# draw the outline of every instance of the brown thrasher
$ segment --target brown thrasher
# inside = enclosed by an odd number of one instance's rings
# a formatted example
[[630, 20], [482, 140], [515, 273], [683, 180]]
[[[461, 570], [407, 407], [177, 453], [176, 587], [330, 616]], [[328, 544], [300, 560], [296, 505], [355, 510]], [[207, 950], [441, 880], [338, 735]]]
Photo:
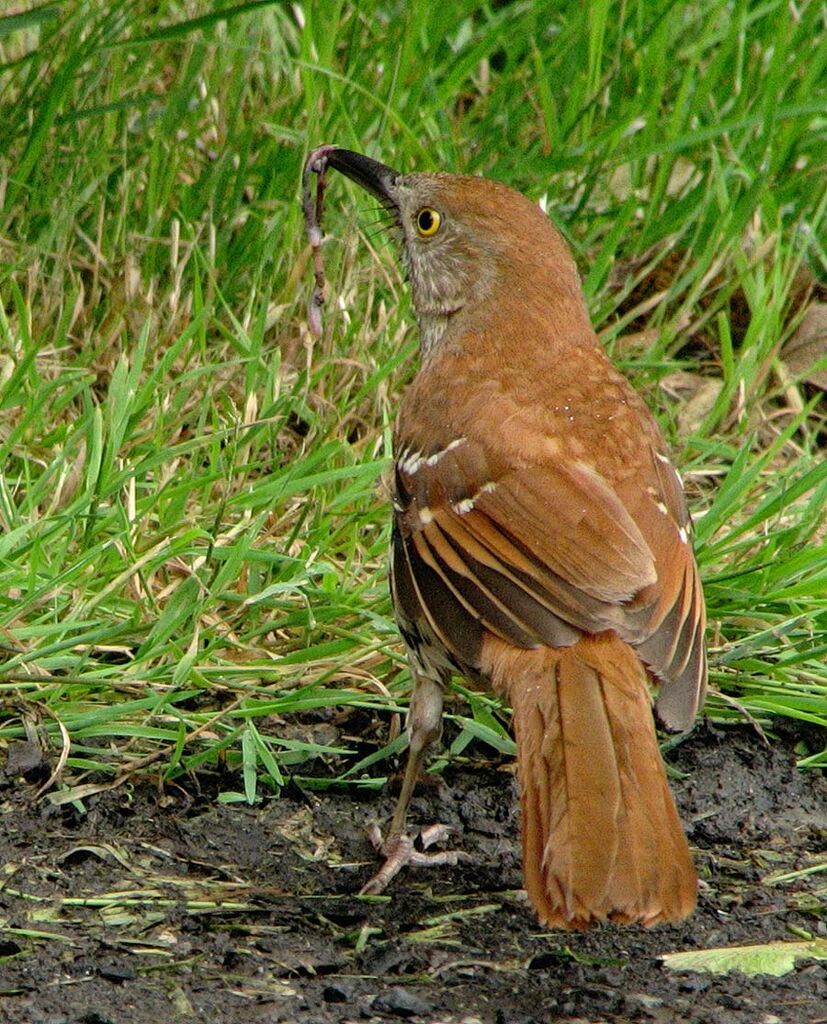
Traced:
[[396, 426], [391, 592], [414, 683], [409, 720], [410, 751], [406, 774], [384, 852], [388, 860], [365, 890], [378, 892], [412, 855], [405, 814], [428, 747], [440, 734], [444, 686], [453, 672], [487, 685], [511, 703], [518, 755], [525, 887], [542, 923], [579, 929], [605, 919], [649, 925], [683, 918], [695, 906], [697, 879], [657, 745], [648, 683], [659, 683], [658, 716], [670, 730], [689, 729], [705, 692], [704, 603], [690, 538], [691, 527], [681, 485], [658, 426], [627, 380], [609, 363], [590, 322], [575, 264], [563, 239], [538, 206], [500, 183], [476, 177], [417, 173], [403, 175], [356, 152], [325, 146], [314, 152], [315, 169], [332, 165], [378, 198], [396, 221], [421, 336], [421, 368], [403, 398]]

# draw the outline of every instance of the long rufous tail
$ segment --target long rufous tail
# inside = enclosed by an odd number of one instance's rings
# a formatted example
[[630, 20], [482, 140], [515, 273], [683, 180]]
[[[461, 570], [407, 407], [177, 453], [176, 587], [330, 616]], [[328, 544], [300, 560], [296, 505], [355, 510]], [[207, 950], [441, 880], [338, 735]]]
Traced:
[[521, 794], [524, 885], [542, 923], [576, 930], [607, 919], [623, 923], [639, 922], [648, 926], [685, 917], [696, 905], [697, 876], [668, 783], [657, 743], [645, 670], [633, 649], [613, 634], [583, 638], [570, 648], [521, 650], [492, 637], [486, 640], [483, 669], [513, 708]]

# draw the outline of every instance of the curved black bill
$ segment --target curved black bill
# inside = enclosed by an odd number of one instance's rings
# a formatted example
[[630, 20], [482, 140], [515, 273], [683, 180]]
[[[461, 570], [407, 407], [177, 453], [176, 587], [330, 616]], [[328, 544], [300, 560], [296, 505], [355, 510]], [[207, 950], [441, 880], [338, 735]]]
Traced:
[[324, 158], [328, 166], [335, 168], [375, 196], [386, 206], [395, 207], [396, 203], [393, 193], [393, 187], [400, 174], [383, 164], [364, 155], [349, 150], [336, 147], [325, 147]]

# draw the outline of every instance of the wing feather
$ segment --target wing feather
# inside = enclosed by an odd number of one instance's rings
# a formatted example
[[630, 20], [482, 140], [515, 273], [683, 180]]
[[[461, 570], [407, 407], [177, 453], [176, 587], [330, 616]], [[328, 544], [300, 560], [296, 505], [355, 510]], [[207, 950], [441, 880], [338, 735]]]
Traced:
[[665, 456], [653, 444], [648, 461], [615, 485], [585, 460], [550, 458], [542, 462], [498, 460], [480, 443], [465, 435], [426, 455], [412, 444], [401, 446], [396, 471], [397, 538], [394, 542], [396, 586], [404, 615], [418, 615], [460, 666], [477, 669], [483, 628], [518, 647], [571, 645], [583, 634], [613, 630], [638, 649], [642, 658], [662, 684], [659, 712], [666, 723], [679, 729], [688, 726], [702, 697], [706, 671], [703, 647], [704, 610], [697, 570], [687, 535], [691, 528], [679, 478]]

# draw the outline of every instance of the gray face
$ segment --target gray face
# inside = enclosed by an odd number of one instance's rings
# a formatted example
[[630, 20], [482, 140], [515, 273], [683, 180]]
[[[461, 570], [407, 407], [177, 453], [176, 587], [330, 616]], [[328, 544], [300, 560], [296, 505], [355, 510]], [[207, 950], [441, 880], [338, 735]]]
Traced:
[[397, 179], [389, 193], [394, 203], [392, 208], [401, 237], [402, 257], [410, 278], [413, 302], [422, 334], [423, 353], [430, 352], [444, 332], [450, 319], [470, 304], [482, 300], [490, 290], [498, 255], [489, 237], [485, 240], [464, 218], [452, 211], [445, 187], [446, 179], [437, 175], [412, 174]]
[[410, 279], [413, 303], [420, 329], [422, 353], [427, 357], [441, 340], [451, 320], [469, 306], [485, 297], [490, 292], [498, 255], [490, 232], [480, 232], [473, 224], [473, 219], [458, 212], [456, 202], [451, 202], [458, 178], [452, 175], [432, 174], [402, 175], [390, 168], [361, 154], [333, 147], [324, 147], [325, 160], [375, 196], [392, 215], [398, 231], [402, 258]]
[[[533, 316], [538, 322], [524, 330], [548, 333], [547, 305], [552, 302], [568, 336], [591, 336], [592, 331], [575, 266], [564, 241], [543, 212], [526, 197], [497, 182], [473, 176], [442, 174], [401, 174], [368, 157], [332, 146], [319, 149], [325, 164], [336, 168], [378, 198], [393, 218], [400, 236], [402, 257], [409, 274], [413, 303], [420, 329], [422, 354], [427, 359], [441, 343], [450, 344], [451, 338], [479, 330], [481, 311], [485, 310], [486, 330], [499, 319], [497, 330], [513, 335], [515, 310], [527, 325]], [[508, 297], [509, 315], [501, 302], [491, 303], [494, 295]]]

